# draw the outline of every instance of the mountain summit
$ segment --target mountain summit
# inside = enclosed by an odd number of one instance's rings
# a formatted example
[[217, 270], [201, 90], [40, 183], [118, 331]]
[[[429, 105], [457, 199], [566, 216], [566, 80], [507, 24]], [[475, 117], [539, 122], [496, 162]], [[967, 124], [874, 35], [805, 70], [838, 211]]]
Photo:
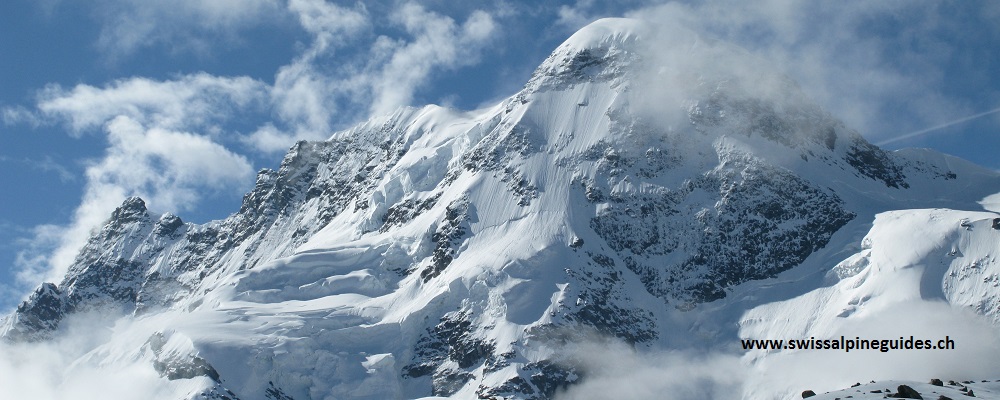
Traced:
[[735, 341], [740, 314], [765, 302], [786, 300], [817, 287], [817, 277], [851, 253], [878, 212], [917, 207], [978, 208], [977, 200], [1000, 190], [1000, 175], [931, 151], [885, 152], [808, 100], [795, 83], [744, 51], [679, 30], [666, 30], [628, 19], [603, 19], [584, 28], [551, 53], [520, 92], [493, 107], [466, 112], [434, 106], [402, 109], [335, 134], [328, 141], [295, 143], [277, 170], [262, 170], [238, 212], [223, 220], [196, 225], [172, 215], [152, 216], [141, 199], [129, 198], [88, 242], [61, 283], [45, 283], [4, 322], [0, 332], [9, 341], [49, 341], [73, 315], [95, 311], [124, 313], [108, 338], [90, 351], [81, 363], [126, 364], [156, 371], [171, 398], [310, 399], [385, 399], [425, 397], [546, 399], [586, 378], [587, 370], [560, 358], [560, 347], [594, 336], [610, 337], [640, 348], [708, 347]]

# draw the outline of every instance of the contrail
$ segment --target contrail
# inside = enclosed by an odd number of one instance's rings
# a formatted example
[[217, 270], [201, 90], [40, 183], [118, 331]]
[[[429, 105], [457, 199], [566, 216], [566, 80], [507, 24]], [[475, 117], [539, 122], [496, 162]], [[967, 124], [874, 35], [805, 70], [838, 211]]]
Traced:
[[996, 108], [988, 111], [965, 117], [939, 125], [924, 129], [912, 132], [876, 143], [878, 146], [882, 146], [891, 143], [907, 139], [933, 131], [951, 126], [988, 115], [1000, 112], [1000, 108]]

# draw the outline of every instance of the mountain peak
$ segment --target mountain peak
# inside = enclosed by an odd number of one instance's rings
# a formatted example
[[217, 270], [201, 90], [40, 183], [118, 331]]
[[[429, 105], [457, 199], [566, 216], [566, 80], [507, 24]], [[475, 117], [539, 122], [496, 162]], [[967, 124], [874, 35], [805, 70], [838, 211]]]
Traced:
[[552, 90], [559, 90], [585, 82], [611, 81], [622, 78], [626, 73], [637, 66], [641, 51], [637, 51], [636, 46], [651, 30], [646, 23], [635, 19], [615, 18], [606, 18], [594, 22], [582, 28], [565, 41], [551, 53], [535, 71], [526, 86], [523, 94]]
[[124, 201], [120, 207], [124, 209], [146, 210], [146, 205], [144, 200], [137, 196], [131, 196]]
[[139, 196], [133, 196], [126, 199], [112, 214], [112, 219], [116, 221], [125, 222], [136, 221], [147, 215], [147, 210], [145, 202]]
[[558, 47], [557, 52], [561, 50], [573, 50], [577, 51], [589, 49], [618, 46], [626, 46], [648, 35], [650, 30], [648, 23], [637, 19], [625, 18], [603, 18], [586, 25], [571, 36]]

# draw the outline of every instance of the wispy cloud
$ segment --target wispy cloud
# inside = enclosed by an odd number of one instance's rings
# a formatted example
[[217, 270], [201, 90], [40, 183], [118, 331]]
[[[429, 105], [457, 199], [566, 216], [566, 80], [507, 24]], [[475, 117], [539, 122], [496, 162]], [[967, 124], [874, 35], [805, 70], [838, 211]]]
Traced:
[[563, 26], [571, 30], [575, 30], [581, 28], [595, 19], [595, 16], [589, 13], [589, 9], [594, 5], [594, 0], [578, 0], [572, 5], [561, 5], [558, 9], [557, 13], [558, 17], [555, 24]]
[[740, 354], [721, 351], [711, 351], [664, 349], [653, 347], [637, 347], [609, 337], [580, 328], [567, 334], [572, 340], [562, 343], [537, 343], [544, 353], [553, 353], [552, 359], [556, 364], [579, 373], [573, 384], [557, 392], [554, 398], [580, 400], [617, 398], [628, 399], [645, 399], [666, 398], [712, 400], [743, 398], [743, 386], [746, 379], [748, 366], [741, 359]]
[[[290, 9], [297, 14], [303, 27], [313, 34], [313, 43], [303, 54], [277, 72], [271, 95], [279, 120], [262, 126], [247, 138], [246, 142], [262, 152], [284, 151], [295, 140], [324, 138], [332, 134], [332, 130], [366, 117], [390, 112], [399, 107], [411, 104], [415, 92], [422, 88], [436, 73], [452, 70], [477, 63], [481, 53], [490, 42], [497, 25], [491, 13], [481, 10], [472, 11], [461, 24], [452, 18], [430, 10], [416, 2], [406, 2], [391, 10], [384, 20], [375, 21], [364, 7], [347, 8], [319, 1], [302, 0], [290, 2]], [[355, 52], [353, 58], [336, 58], [336, 52], [347, 46], [368, 51]], [[371, 34], [375, 26], [401, 31], [402, 35]], [[332, 69], [325, 65], [335, 60], [338, 66]]]
[[71, 398], [85, 400], [142, 398], [147, 399], [169, 399], [190, 398], [200, 387], [209, 386], [208, 378], [170, 381], [160, 376], [154, 368], [148, 354], [140, 349], [142, 340], [147, 336], [138, 338], [141, 344], [120, 353], [110, 353], [104, 345], [111, 340], [122, 340], [118, 331], [125, 327], [114, 324], [117, 316], [93, 313], [69, 317], [53, 340], [39, 343], [0, 344], [0, 384], [4, 389], [4, 398], [50, 400]]
[[964, 77], [949, 76], [947, 67], [965, 46], [971, 46], [967, 25], [969, 18], [982, 20], [985, 31], [977, 33], [977, 38], [985, 43], [1000, 38], [1000, 27], [986, 21], [997, 7], [986, 2], [964, 3], [954, 7], [945, 3], [923, 2], [855, 2], [835, 4], [800, 0], [773, 0], [751, 3], [732, 0], [721, 1], [665, 2], [630, 13], [634, 17], [648, 19], [657, 24], [685, 26], [710, 38], [718, 38], [741, 46], [766, 59], [801, 83], [802, 89], [834, 115], [876, 141], [973, 113], [969, 100], [954, 95], [954, 85]]
[[74, 181], [77, 179], [77, 175], [73, 173], [70, 169], [58, 162], [50, 156], [46, 156], [38, 161], [29, 161], [29, 165], [42, 171], [54, 173], [57, 175], [61, 182], [66, 183]]
[[290, 0], [288, 4], [288, 10], [296, 15], [302, 28], [314, 36], [313, 46], [307, 51], [307, 55], [322, 53], [334, 47], [338, 47], [344, 45], [356, 35], [361, 32], [371, 28], [371, 17], [362, 3], [357, 3], [352, 7], [346, 7], [320, 0]]
[[451, 18], [427, 10], [417, 3], [408, 2], [391, 15], [391, 21], [401, 26], [413, 39], [408, 41], [379, 40], [375, 54], [384, 55], [386, 61], [379, 66], [380, 71], [371, 82], [375, 95], [369, 112], [375, 115], [387, 113], [400, 106], [410, 104], [414, 93], [435, 70], [450, 70], [476, 63], [480, 52], [490, 43], [496, 24], [489, 12], [475, 11], [460, 25]]
[[[336, 51], [359, 37], [371, 28], [371, 19], [364, 6], [345, 7], [319, 0], [292, 0], [288, 6], [290, 11], [296, 15], [302, 27], [312, 35], [312, 42], [307, 49], [289, 63], [278, 70], [269, 94], [271, 105], [279, 119], [277, 123], [266, 123], [243, 140], [261, 152], [277, 152], [286, 150], [293, 141], [306, 139], [319, 140], [331, 134], [332, 119], [336, 116], [346, 119], [355, 118], [357, 113], [346, 117], [342, 99], [363, 98], [357, 88], [350, 86], [350, 82], [336, 76], [323, 66], [324, 62], [331, 62]], [[339, 61], [341, 70], [352, 67], [354, 62], [347, 59]]]
[[70, 169], [58, 162], [51, 155], [46, 155], [40, 159], [22, 158], [13, 158], [5, 156], [0, 156], [0, 162], [13, 163], [19, 164], [25, 167], [35, 169], [44, 172], [56, 174], [59, 180], [64, 183], [75, 181], [78, 177]]
[[40, 126], [43, 122], [35, 112], [23, 106], [10, 106], [0, 109], [0, 118], [4, 123], [5, 125], [10, 126], [21, 124], [26, 124], [35, 127]]
[[119, 116], [127, 116], [142, 123], [163, 128], [177, 129], [210, 127], [231, 118], [239, 109], [252, 106], [266, 99], [267, 86], [262, 82], [246, 77], [218, 77], [203, 73], [182, 76], [175, 80], [161, 81], [144, 78], [132, 78], [115, 81], [102, 87], [81, 84], [67, 90], [58, 85], [49, 85], [38, 94], [37, 112], [36, 119], [48, 121], [61, 121], [76, 135], [99, 128], [112, 119]]
[[[111, 57], [128, 57], [143, 47], [162, 45], [178, 46], [181, 51], [203, 52], [237, 37], [240, 31], [267, 24], [295, 23], [311, 37], [302, 52], [275, 73], [272, 85], [244, 78], [216, 77], [204, 73], [187, 75], [171, 81], [155, 81], [143, 78], [124, 79], [102, 87], [81, 84], [69, 90], [53, 85], [40, 93], [37, 113], [19, 106], [3, 108], [4, 122], [44, 124], [60, 118], [76, 133], [94, 129], [114, 115], [126, 115], [145, 124], [174, 128], [194, 125], [231, 111], [230, 105], [267, 98], [267, 111], [277, 118], [260, 126], [245, 138], [243, 142], [265, 153], [284, 151], [295, 140], [326, 138], [335, 130], [375, 114], [386, 113], [412, 102], [415, 93], [438, 73], [476, 64], [482, 51], [489, 45], [498, 26], [494, 14], [486, 10], [472, 10], [460, 21], [430, 9], [416, 1], [397, 2], [391, 5], [379, 5], [379, 15], [373, 15], [363, 3], [346, 4], [317, 0], [227, 0], [215, 2], [188, 0], [173, 2], [124, 0], [96, 0], [95, 17], [103, 27], [97, 43]], [[189, 101], [202, 101], [202, 113], [192, 111]], [[194, 121], [180, 121], [181, 115]]]
[[211, 1], [189, 0], [168, 1], [120, 0], [92, 0], [94, 16], [102, 25], [97, 44], [112, 61], [130, 56], [140, 49], [156, 46], [166, 46], [173, 47], [172, 51], [183, 50], [207, 53], [218, 41], [234, 42], [238, 40], [238, 31], [286, 16], [281, 0], [215, 0]]
[[574, 385], [558, 395], [557, 399], [575, 399], [580, 400], [617, 398], [640, 399], [667, 398], [713, 400], [742, 398], [742, 385], [746, 370], [736, 355], [720, 353], [703, 355], [686, 353], [681, 351], [648, 351], [640, 352], [621, 345], [610, 347], [589, 348], [589, 373], [580, 384]]

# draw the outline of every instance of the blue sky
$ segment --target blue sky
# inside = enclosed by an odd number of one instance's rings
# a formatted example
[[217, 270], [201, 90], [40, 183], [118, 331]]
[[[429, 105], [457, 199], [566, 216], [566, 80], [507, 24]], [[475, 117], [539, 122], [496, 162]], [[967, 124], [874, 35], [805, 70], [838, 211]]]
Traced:
[[[299, 139], [323, 139], [335, 131], [400, 106], [433, 103], [471, 110], [516, 92], [547, 53], [578, 28], [601, 16], [634, 16], [662, 24], [680, 24], [707, 37], [730, 41], [760, 55], [799, 81], [803, 89], [836, 116], [886, 148], [930, 147], [999, 169], [1000, 112], [962, 120], [1000, 107], [1000, 4], [989, 1], [938, 2], [906, 1], [817, 3], [805, 0], [736, 1], [497, 1], [469, 2], [437, 0], [364, 3], [311, 0], [6, 0], [0, 6], [0, 202], [0, 311], [9, 309], [40, 281], [57, 279], [86, 235], [127, 195], [142, 195], [154, 212], [171, 211], [194, 223], [222, 217], [235, 210], [259, 168], [276, 167], [285, 149]], [[905, 135], [940, 127], [902, 139]]]

